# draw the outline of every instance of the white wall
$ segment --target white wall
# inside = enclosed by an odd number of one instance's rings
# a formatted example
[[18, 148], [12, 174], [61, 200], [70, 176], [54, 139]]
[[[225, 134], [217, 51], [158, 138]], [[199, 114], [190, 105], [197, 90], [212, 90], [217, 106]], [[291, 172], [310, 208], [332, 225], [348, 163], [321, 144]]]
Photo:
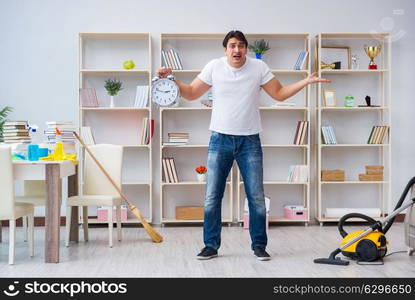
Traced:
[[[186, 0], [164, 1], [102, 0], [0, 0], [0, 67], [0, 107], [7, 105], [15, 107], [10, 119], [23, 119], [42, 126], [46, 120], [71, 120], [78, 123], [77, 101], [78, 79], [77, 32], [150, 32], [153, 39], [153, 71], [159, 64], [159, 56], [155, 55], [160, 49], [159, 34], [170, 32], [226, 32], [232, 29], [238, 29], [248, 33], [308, 32], [313, 36], [319, 32], [365, 32], [376, 31], [391, 32], [395, 39], [392, 46], [392, 103], [393, 149], [392, 172], [393, 176], [392, 201], [396, 201], [406, 183], [415, 173], [414, 141], [410, 134], [414, 125], [415, 107], [412, 88], [415, 75], [414, 61], [415, 45], [414, 35], [415, 21], [414, 14], [415, 2], [410, 0], [350, 1], [317, 0], [279, 1], [268, 0], [256, 1], [234, 1], [212, 0], [208, 1]], [[158, 222], [158, 172], [154, 172], [154, 219]], [[154, 158], [158, 157], [158, 145], [154, 146]], [[154, 167], [158, 168], [158, 160], [154, 159]], [[156, 119], [159, 114], [152, 114]]]

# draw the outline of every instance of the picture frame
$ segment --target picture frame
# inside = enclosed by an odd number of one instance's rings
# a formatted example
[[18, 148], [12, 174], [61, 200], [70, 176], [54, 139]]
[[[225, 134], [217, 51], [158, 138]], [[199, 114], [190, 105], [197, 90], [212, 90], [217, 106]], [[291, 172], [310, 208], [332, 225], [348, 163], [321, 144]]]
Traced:
[[327, 64], [331, 64], [335, 62], [340, 62], [341, 64], [340, 69], [350, 69], [351, 67], [351, 51], [349, 46], [322, 46], [321, 49], [321, 62], [323, 62]]
[[324, 106], [327, 107], [336, 107], [336, 91], [334, 90], [326, 89], [323, 91], [324, 99]]

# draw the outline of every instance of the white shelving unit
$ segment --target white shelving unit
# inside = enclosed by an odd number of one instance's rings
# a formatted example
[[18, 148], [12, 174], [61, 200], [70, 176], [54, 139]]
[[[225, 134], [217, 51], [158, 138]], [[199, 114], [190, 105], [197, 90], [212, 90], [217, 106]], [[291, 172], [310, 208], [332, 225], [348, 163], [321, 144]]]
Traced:
[[[378, 125], [386, 125], [390, 127], [391, 121], [391, 50], [390, 35], [386, 33], [373, 34], [369, 33], [321, 33], [316, 36], [316, 54], [318, 75], [333, 81], [327, 84], [318, 84], [317, 93], [317, 121], [316, 134], [318, 138], [317, 149], [317, 178], [316, 185], [317, 197], [316, 216], [321, 225], [325, 222], [338, 222], [340, 218], [326, 215], [326, 208], [378, 208], [381, 214], [371, 216], [376, 219], [386, 216], [390, 204], [391, 170], [391, 145], [389, 141], [382, 144], [367, 144], [372, 127]], [[354, 69], [350, 66], [342, 66], [342, 69], [321, 69], [322, 49], [326, 46], [345, 46], [350, 48], [351, 54], [356, 54], [359, 58], [359, 69]], [[384, 181], [359, 181], [358, 174], [365, 173], [365, 165], [384, 165]], [[345, 170], [345, 182], [330, 182], [321, 180], [321, 170], [340, 169]], [[377, 70], [368, 70], [369, 59], [364, 50], [364, 45], [372, 46], [381, 45], [381, 53], [374, 59], [378, 66]], [[337, 138], [338, 144], [332, 145], [323, 144], [321, 138], [321, 127], [325, 125], [332, 125]], [[336, 89], [337, 99], [337, 107], [324, 107], [323, 89]], [[344, 107], [342, 99], [349, 94], [354, 96], [356, 107]], [[360, 107], [356, 105], [365, 105], [365, 95], [371, 95], [372, 105], [380, 105], [377, 107]], [[390, 130], [389, 137], [386, 141], [391, 140]]]
[[[151, 65], [152, 57], [150, 33], [79, 33], [79, 88], [95, 88], [100, 106], [96, 107], [83, 107], [79, 98], [79, 114], [80, 126], [90, 126], [96, 143], [106, 143], [123, 145], [124, 151], [122, 190], [132, 202], [136, 204], [148, 222], [152, 223], [152, 138], [149, 145], [140, 145], [142, 125], [142, 120], [146, 117], [151, 119], [151, 103], [150, 98], [146, 107], [142, 108], [134, 107], [136, 85], [146, 85], [151, 86]], [[107, 78], [115, 78], [123, 83], [123, 89], [115, 98], [115, 107], [109, 107], [110, 98], [103, 87]], [[123, 62], [132, 59], [136, 66], [131, 70], [123, 70]], [[137, 219], [128, 211], [128, 219], [122, 223], [140, 223]], [[80, 192], [82, 188], [83, 172], [81, 162], [80, 167]], [[100, 223], [93, 218], [88, 220], [89, 223]], [[80, 151], [80, 163], [84, 152]], [[89, 213], [92, 217], [95, 213], [90, 209]]]
[[[283, 209], [285, 205], [303, 205], [309, 212], [310, 204], [310, 185], [309, 180], [303, 183], [287, 181], [290, 165], [308, 165], [308, 178], [310, 178], [310, 127], [311, 123], [310, 112], [310, 87], [307, 87], [286, 102], [296, 103], [291, 107], [278, 107], [270, 106], [277, 102], [268, 96], [263, 90], [261, 94], [261, 105], [260, 110], [263, 130], [260, 134], [264, 157], [264, 195], [270, 199], [269, 223], [275, 223], [288, 222], [309, 224], [310, 216], [303, 220], [295, 220], [283, 218]], [[292, 83], [305, 78], [310, 75], [310, 39], [307, 33], [297, 33], [283, 34], [247, 34], [248, 43], [258, 39], [264, 39], [269, 42], [271, 48], [263, 57], [264, 62], [269, 66], [272, 72], [283, 85]], [[243, 221], [245, 195], [244, 184], [238, 167], [236, 183], [237, 222]], [[309, 121], [307, 139], [305, 145], [294, 145], [293, 142], [298, 121]], [[293, 68], [300, 51], [309, 51], [306, 70], [294, 70]]]
[[[163, 173], [160, 167], [160, 214], [162, 224], [175, 223], [203, 223], [203, 220], [181, 220], [175, 218], [175, 206], [204, 206], [205, 182], [201, 183], [196, 181], [196, 175], [195, 168], [200, 165], [207, 165], [207, 153], [210, 134], [209, 129], [211, 109], [202, 105], [200, 100], [208, 99], [206, 94], [199, 99], [192, 101], [181, 99], [178, 107], [160, 108], [160, 166], [164, 157], [174, 157], [178, 175], [179, 183], [166, 183], [162, 181]], [[175, 49], [180, 57], [184, 70], [173, 70], [174, 75], [183, 82], [190, 83], [210, 60], [223, 55], [221, 44], [224, 34], [161, 33], [161, 49]], [[222, 205], [222, 222], [230, 224], [233, 220], [233, 178], [231, 169], [225, 189]], [[180, 146], [164, 146], [163, 142], [167, 141], [169, 132], [189, 132], [189, 144]]]

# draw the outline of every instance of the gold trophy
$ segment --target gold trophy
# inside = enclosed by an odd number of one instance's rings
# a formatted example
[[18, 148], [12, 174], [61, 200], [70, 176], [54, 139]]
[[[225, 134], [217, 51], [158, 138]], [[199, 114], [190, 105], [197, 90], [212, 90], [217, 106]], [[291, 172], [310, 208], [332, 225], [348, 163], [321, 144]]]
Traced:
[[368, 68], [368, 69], [375, 70], [377, 69], [377, 65], [374, 61], [374, 58], [378, 55], [381, 50], [381, 46], [380, 45], [376, 46], [369, 46], [365, 45], [364, 48], [366, 53], [369, 57], [370, 58], [370, 62]]

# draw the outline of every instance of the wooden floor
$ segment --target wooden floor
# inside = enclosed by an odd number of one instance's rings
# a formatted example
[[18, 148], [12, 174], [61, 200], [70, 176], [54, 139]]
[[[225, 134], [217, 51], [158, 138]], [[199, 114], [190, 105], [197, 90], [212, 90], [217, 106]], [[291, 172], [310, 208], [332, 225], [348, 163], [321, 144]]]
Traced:
[[[318, 265], [313, 263], [313, 258], [326, 257], [334, 249], [338, 247], [340, 236], [335, 225], [322, 226], [272, 226], [269, 230], [269, 243], [267, 249], [272, 256], [272, 260], [267, 262], [257, 261], [250, 249], [250, 240], [248, 232], [240, 227], [223, 227], [222, 236], [222, 246], [219, 251], [219, 257], [208, 261], [199, 261], [194, 258], [202, 246], [202, 227], [156, 227], [164, 237], [164, 242], [160, 244], [152, 243], [142, 228], [131, 227], [123, 228], [123, 241], [114, 243], [113, 249], [107, 246], [108, 233], [106, 228], [90, 228], [90, 242], [71, 243], [69, 248], [64, 247], [63, 236], [65, 228], [61, 228], [61, 264], [44, 264], [44, 227], [35, 228], [35, 258], [29, 258], [27, 243], [23, 242], [22, 229], [18, 227], [15, 265], [8, 266], [8, 229], [3, 227], [3, 243], [0, 243], [0, 277], [415, 277], [415, 255], [410, 257], [405, 253], [398, 253], [385, 258], [385, 264], [380, 266], [361, 266], [353, 262], [348, 266]], [[407, 249], [404, 243], [404, 232], [403, 223], [393, 225], [387, 236], [390, 243], [388, 248], [390, 252]], [[345, 228], [349, 231], [361, 229], [362, 226]]]

